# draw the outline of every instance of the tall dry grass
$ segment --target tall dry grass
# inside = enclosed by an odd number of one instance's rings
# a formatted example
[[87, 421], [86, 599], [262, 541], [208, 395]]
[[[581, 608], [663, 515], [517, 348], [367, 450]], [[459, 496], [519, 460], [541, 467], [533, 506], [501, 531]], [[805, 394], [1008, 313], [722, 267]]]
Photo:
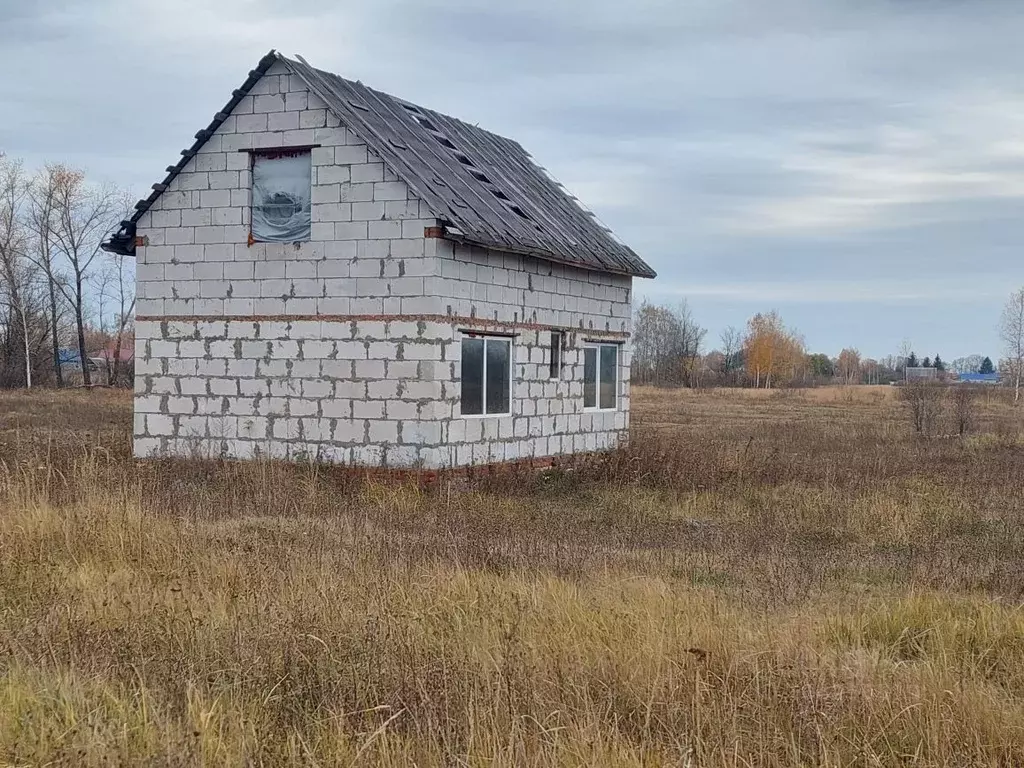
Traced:
[[999, 402], [983, 403], [981, 434], [961, 440], [915, 438], [894, 399], [672, 394], [639, 390], [636, 399], [633, 445], [604, 459], [540, 475], [498, 476], [459, 488], [380, 484], [320, 466], [131, 461], [127, 425], [130, 402], [115, 395], [0, 396], [0, 765], [263, 765], [1012, 766], [1024, 764], [1024, 614], [1021, 610], [1024, 458], [1016, 413]]

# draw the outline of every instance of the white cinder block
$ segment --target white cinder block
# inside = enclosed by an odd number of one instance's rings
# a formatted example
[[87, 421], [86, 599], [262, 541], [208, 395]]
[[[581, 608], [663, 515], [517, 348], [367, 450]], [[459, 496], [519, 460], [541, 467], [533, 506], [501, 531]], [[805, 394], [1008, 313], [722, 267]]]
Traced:
[[299, 128], [299, 116], [297, 112], [289, 112], [279, 112], [268, 115], [268, 130], [273, 131], [285, 131]]
[[371, 443], [396, 443], [398, 440], [398, 422], [391, 421], [371, 420], [368, 427], [368, 437]]
[[402, 232], [402, 226], [400, 221], [378, 220], [369, 220], [372, 218], [382, 218], [380, 217], [371, 217], [369, 209], [357, 212], [355, 207], [359, 205], [376, 206], [381, 205], [378, 203], [358, 203], [353, 205], [353, 216], [357, 218], [364, 218], [364, 212], [368, 221], [368, 237], [372, 240], [388, 240], [401, 238]]
[[[301, 128], [310, 128], [314, 129], [326, 126], [327, 113], [325, 109], [308, 110], [308, 109], [300, 113], [300, 118], [299, 123]], [[289, 104], [286, 98], [286, 106]]]
[[236, 132], [242, 134], [249, 134], [261, 132], [266, 132], [268, 123], [267, 116], [264, 112], [260, 114], [238, 114], [236, 120]]
[[373, 200], [374, 188], [374, 183], [349, 183], [341, 185], [341, 200], [351, 202], [364, 202]]
[[365, 240], [367, 237], [367, 223], [364, 221], [337, 222], [334, 227], [334, 236], [336, 240]]
[[[350, 166], [343, 166], [335, 165], [328, 161], [328, 164], [318, 165], [315, 169], [316, 178], [314, 182], [318, 185], [328, 185], [348, 183], [351, 181]], [[316, 152], [317, 148], [312, 151]]]
[[313, 206], [312, 211], [313, 221], [320, 222], [346, 222], [352, 220], [352, 204], [335, 202], [333, 203], [322, 203]]
[[254, 113], [266, 113], [281, 112], [285, 110], [285, 100], [283, 94], [273, 93], [275, 94], [258, 95], [254, 97]]
[[372, 162], [374, 163], [354, 164], [350, 166], [351, 177], [351, 181], [355, 183], [376, 182], [383, 181], [384, 171], [384, 167], [382, 162]]
[[[367, 149], [365, 145], [354, 145], [350, 146], [339, 146], [335, 147], [334, 156], [334, 163], [338, 165], [359, 165], [368, 163]], [[316, 137], [316, 141], [320, 142], [322, 140]], [[327, 130], [338, 130], [336, 129], [324, 129]]]
[[409, 193], [407, 185], [403, 182], [379, 182], [374, 184], [373, 196], [373, 200], [378, 201], [385, 201], [404, 200], [408, 197]]

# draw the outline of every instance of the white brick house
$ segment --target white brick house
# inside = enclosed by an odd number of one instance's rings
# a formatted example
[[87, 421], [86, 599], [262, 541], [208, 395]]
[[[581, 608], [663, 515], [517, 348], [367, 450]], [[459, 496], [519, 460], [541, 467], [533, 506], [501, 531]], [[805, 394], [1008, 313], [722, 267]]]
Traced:
[[173, 455], [307, 457], [357, 465], [440, 468], [609, 449], [628, 429], [632, 277], [655, 273], [538, 167], [517, 143], [270, 52], [221, 111], [104, 247], [137, 258], [135, 453], [140, 457]]

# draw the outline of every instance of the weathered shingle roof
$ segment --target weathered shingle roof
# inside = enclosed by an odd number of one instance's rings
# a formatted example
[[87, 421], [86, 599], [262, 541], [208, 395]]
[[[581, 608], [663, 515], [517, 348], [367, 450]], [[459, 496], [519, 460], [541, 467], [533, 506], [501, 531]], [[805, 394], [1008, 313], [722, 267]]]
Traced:
[[[519, 253], [591, 269], [654, 278], [655, 272], [631, 249], [622, 243], [572, 196], [533, 161], [530, 155], [516, 142], [480, 128], [309, 66], [304, 60], [292, 60], [272, 51], [265, 57], [208, 128], [196, 134], [196, 145], [184, 151], [181, 163], [168, 169], [168, 177], [154, 188], [153, 195], [138, 204], [129, 229], [220, 123], [269, 67], [277, 60], [307, 85], [347, 127], [357, 134], [431, 209], [445, 224], [446, 237], [482, 246]], [[123, 236], [135, 234], [123, 226]]]

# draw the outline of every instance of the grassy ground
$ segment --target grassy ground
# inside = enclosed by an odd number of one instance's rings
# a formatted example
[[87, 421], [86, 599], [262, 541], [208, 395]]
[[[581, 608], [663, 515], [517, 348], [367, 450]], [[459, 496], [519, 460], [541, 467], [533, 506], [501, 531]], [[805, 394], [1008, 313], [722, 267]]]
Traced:
[[1024, 764], [1024, 448], [1021, 416], [993, 394], [984, 397], [976, 435], [919, 440], [887, 387], [769, 393], [636, 391], [633, 445], [599, 463], [546, 475], [496, 478], [459, 490], [380, 485], [315, 466], [133, 462], [130, 458], [130, 399], [120, 392], [0, 395], [0, 765], [50, 765], [841, 766], [1015, 766]]

